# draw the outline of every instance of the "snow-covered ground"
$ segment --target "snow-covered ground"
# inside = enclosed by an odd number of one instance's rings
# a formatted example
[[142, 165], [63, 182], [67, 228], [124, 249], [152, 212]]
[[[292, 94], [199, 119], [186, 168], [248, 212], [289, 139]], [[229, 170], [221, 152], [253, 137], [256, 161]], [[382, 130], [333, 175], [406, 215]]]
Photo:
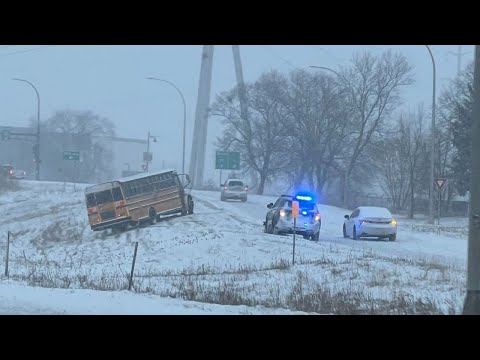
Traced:
[[[42, 288], [15, 284], [5, 284], [0, 284], [0, 315], [10, 315], [14, 314], [29, 315], [35, 314], [54, 315], [66, 314], [73, 315], [77, 314], [88, 315], [102, 314], [107, 315], [167, 315], [171, 314], [188, 315], [206, 315], [210, 314], [223, 315], [267, 314], [274, 315], [293, 314], [287, 310], [250, 307], [242, 305], [238, 306], [231, 306], [210, 304], [174, 299], [162, 298], [158, 296], [145, 294], [136, 294], [126, 291], [108, 292], [104, 291]], [[300, 312], [294, 312], [294, 314], [307, 314]]]
[[[276, 201], [275, 197], [249, 194], [248, 202], [220, 202], [220, 192], [194, 191], [195, 214], [184, 217], [171, 217], [152, 226], [131, 230], [121, 234], [91, 231], [87, 222], [82, 186], [74, 192], [71, 184], [25, 182], [21, 191], [0, 194], [0, 244], [2, 275], [5, 262], [5, 247], [7, 231], [11, 232], [9, 279], [1, 278], [0, 290], [0, 313], [165, 313], [266, 314], [299, 311], [322, 313], [357, 313], [395, 312], [395, 306], [409, 303], [416, 313], [458, 313], [463, 301], [467, 240], [462, 232], [426, 232], [418, 227], [421, 220], [398, 219], [399, 228], [396, 242], [346, 239], [342, 237], [343, 216], [352, 211], [319, 204], [322, 218], [321, 240], [317, 243], [296, 237], [296, 265], [292, 267], [292, 236], [278, 236], [262, 233], [268, 203]], [[134, 281], [134, 292], [126, 292], [135, 242], [139, 242]], [[457, 219], [452, 221], [454, 226], [465, 226]], [[62, 289], [31, 288], [27, 285]]]

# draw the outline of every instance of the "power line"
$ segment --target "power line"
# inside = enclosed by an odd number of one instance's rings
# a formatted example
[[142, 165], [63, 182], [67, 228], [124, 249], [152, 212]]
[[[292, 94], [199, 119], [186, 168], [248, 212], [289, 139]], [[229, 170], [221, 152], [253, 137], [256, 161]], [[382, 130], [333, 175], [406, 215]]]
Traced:
[[36, 48], [19, 51], [14, 52], [5, 54], [0, 54], [0, 57], [10, 56], [12, 55], [24, 53], [30, 52], [47, 48], [52, 47], [57, 45], [47, 45], [45, 46], [38, 47]]
[[262, 47], [263, 47], [269, 51], [269, 52], [283, 61], [290, 66], [295, 69], [300, 69], [294, 65], [290, 62], [279, 55], [275, 52], [270, 47], [266, 45], [262, 45]]
[[318, 51], [320, 51], [324, 53], [334, 59], [338, 62], [343, 62], [347, 61], [347, 59], [343, 57], [339, 57], [335, 55], [332, 54], [331, 51], [317, 45], [310, 45], [310, 47]]
[[462, 53], [462, 49], [460, 44], [458, 47], [458, 52], [453, 52], [449, 51], [446, 55], [451, 54], [457, 56], [457, 76], [460, 76], [461, 70], [461, 66], [462, 56], [465, 55], [470, 54], [470, 52], [466, 52]]

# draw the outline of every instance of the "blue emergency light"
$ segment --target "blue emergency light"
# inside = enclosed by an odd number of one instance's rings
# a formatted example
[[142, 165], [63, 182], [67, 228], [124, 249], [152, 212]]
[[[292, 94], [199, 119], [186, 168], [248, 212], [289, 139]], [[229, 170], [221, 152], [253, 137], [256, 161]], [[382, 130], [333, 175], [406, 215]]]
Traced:
[[311, 196], [297, 195], [296, 198], [297, 200], [304, 201], [312, 201], [313, 198]]

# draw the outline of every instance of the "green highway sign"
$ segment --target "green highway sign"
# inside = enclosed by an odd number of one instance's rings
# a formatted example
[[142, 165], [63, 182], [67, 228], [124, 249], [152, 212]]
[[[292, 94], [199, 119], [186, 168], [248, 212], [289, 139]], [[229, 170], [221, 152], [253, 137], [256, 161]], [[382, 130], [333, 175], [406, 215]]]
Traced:
[[0, 140], [9, 140], [10, 136], [10, 131], [8, 130], [2, 130], [0, 133]]
[[215, 169], [224, 170], [239, 170], [240, 168], [240, 154], [239, 152], [235, 152], [217, 151], [216, 154], [216, 164]]
[[66, 151], [64, 151], [63, 154], [63, 160], [77, 160], [77, 162], [80, 158], [80, 152]]

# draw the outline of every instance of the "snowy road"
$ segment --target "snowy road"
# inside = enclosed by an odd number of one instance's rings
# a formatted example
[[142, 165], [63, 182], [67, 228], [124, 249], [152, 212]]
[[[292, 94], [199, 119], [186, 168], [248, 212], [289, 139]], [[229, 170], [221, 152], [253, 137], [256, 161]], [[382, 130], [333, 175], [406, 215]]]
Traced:
[[[461, 265], [466, 265], [467, 239], [427, 233], [419, 233], [411, 230], [410, 223], [405, 219], [406, 224], [399, 220], [397, 242], [380, 241], [373, 239], [352, 240], [343, 238], [342, 230], [344, 215], [352, 213], [351, 211], [325, 205], [318, 205], [322, 218], [322, 228], [319, 241], [333, 243], [363, 249], [370, 249], [389, 256], [410, 257], [435, 257]], [[249, 195], [248, 202], [244, 203], [235, 201], [221, 202], [219, 198], [219, 193], [200, 191], [196, 191], [195, 196], [200, 203], [221, 212], [219, 216], [227, 217], [234, 215], [238, 220], [254, 225], [257, 232], [263, 232], [263, 222], [268, 210], [266, 206], [269, 202], [275, 202], [277, 198], [270, 196]], [[268, 238], [274, 236], [265, 234]]]

